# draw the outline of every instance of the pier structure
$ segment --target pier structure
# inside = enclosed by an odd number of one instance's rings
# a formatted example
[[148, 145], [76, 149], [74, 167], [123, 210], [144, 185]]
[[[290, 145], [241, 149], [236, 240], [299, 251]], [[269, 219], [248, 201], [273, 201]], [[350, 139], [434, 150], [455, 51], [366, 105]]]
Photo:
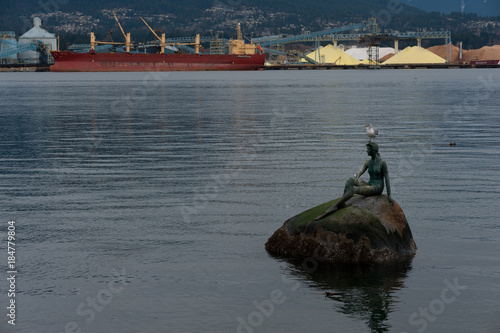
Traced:
[[358, 23], [354, 23], [339, 27], [303, 34], [292, 36], [273, 38], [269, 39], [268, 37], [258, 38], [251, 39], [253, 42], [259, 44], [267, 53], [274, 54], [281, 54], [286, 53], [293, 58], [296, 58], [290, 62], [299, 62], [301, 57], [313, 64], [319, 64], [321, 57], [319, 51], [314, 59], [301, 55], [299, 59], [297, 59], [297, 53], [289, 53], [285, 52], [284, 47], [285, 44], [304, 42], [315, 42], [315, 49], [319, 49], [320, 43], [324, 41], [332, 41], [336, 47], [333, 37], [334, 35], [344, 31], [357, 30], [361, 29], [365, 30], [364, 35], [371, 33], [376, 33], [378, 27], [375, 19], [374, 18]]
[[[447, 63], [451, 62], [451, 48], [452, 44], [450, 31], [441, 31], [389, 33], [380, 33], [378, 29], [378, 25], [375, 18], [370, 19], [360, 23], [347, 25], [326, 30], [282, 38], [271, 38], [266, 37], [253, 39], [254, 42], [260, 44], [267, 53], [283, 55], [287, 54], [294, 58], [297, 54], [293, 52], [289, 53], [285, 51], [284, 46], [285, 44], [301, 42], [314, 42], [317, 50], [316, 59], [312, 59], [302, 56], [302, 58], [315, 65], [320, 64], [320, 52], [319, 47], [321, 42], [327, 41], [332, 43], [334, 47], [338, 47], [338, 42], [347, 41], [355, 41], [368, 46], [369, 63], [379, 64], [379, 54], [378, 50], [381, 42], [386, 41], [393, 42], [396, 53], [399, 51], [399, 41], [415, 40], [419, 47], [423, 39], [444, 39], [447, 49]], [[345, 32], [352, 30], [363, 30], [363, 31], [347, 33]]]
[[[354, 41], [368, 47], [368, 64], [376, 66], [380, 63], [379, 50], [381, 42], [393, 42], [396, 54], [399, 50], [399, 41], [415, 40], [419, 47], [423, 39], [444, 39], [447, 46], [447, 63], [451, 62], [451, 31], [403, 32], [380, 33], [376, 18], [371, 18], [365, 21], [313, 32], [290, 36], [267, 36], [250, 39], [246, 38], [251, 43], [258, 45], [268, 56], [271, 61], [285, 58], [287, 64], [301, 64], [304, 60], [310, 64], [317, 65], [322, 64], [320, 47], [323, 42], [331, 42], [335, 48], [339, 42], [348, 41]], [[134, 52], [147, 52], [146, 48], [161, 47], [161, 53], [165, 52], [165, 47], [172, 47], [187, 53], [202, 53], [200, 44], [210, 44], [210, 54], [225, 54], [230, 52], [232, 42], [237, 41], [241, 43], [244, 39], [240, 31], [236, 40], [207, 36], [198, 36], [165, 38], [164, 34], [160, 37], [155, 34], [158, 40], [145, 43], [134, 43]], [[285, 49], [286, 45], [295, 43], [313, 43], [317, 51], [312, 59], [302, 52]], [[100, 49], [96, 45], [79, 44], [70, 46], [70, 50], [78, 52], [87, 52], [95, 47], [97, 52], [106, 50], [105, 46]], [[124, 50], [114, 48], [113, 52], [130, 52], [128, 48]]]
[[[320, 65], [325, 64], [321, 56], [321, 43], [330, 42], [336, 48], [340, 42], [351, 41], [359, 43], [363, 46], [367, 46], [368, 66], [378, 66], [380, 62], [379, 55], [379, 50], [381, 42], [393, 42], [395, 53], [399, 53], [399, 41], [415, 41], [420, 47], [423, 39], [444, 39], [446, 46], [446, 62], [451, 64], [451, 31], [397, 32], [381, 33], [375, 17], [365, 21], [313, 32], [290, 36], [267, 36], [250, 39], [243, 37], [240, 29], [236, 39], [227, 39], [214, 36], [201, 36], [165, 38], [165, 33], [159, 35], [143, 20], [150, 30], [155, 34], [156, 40], [142, 43], [132, 43], [130, 33], [125, 33], [115, 15], [121, 31], [125, 38], [125, 42], [119, 43], [113, 41], [109, 42], [98, 42], [91, 33], [91, 44], [75, 44], [69, 47], [70, 51], [86, 53], [90, 51], [105, 52], [147, 53], [149, 48], [160, 48], [160, 53], [168, 52], [173, 53], [180, 49], [186, 53], [202, 53], [201, 44], [210, 45], [210, 54], [228, 54], [236, 42], [240, 48], [247, 49], [245, 39], [256, 46], [261, 52], [265, 52], [271, 61], [278, 58], [286, 59], [286, 64], [300, 64], [306, 62], [310, 65]], [[5, 33], [0, 40], [0, 57], [5, 63], [7, 58], [26, 50], [40, 50], [42, 45], [36, 42], [22, 45], [13, 38], [11, 33]], [[313, 43], [316, 51], [309, 57], [302, 51], [287, 50], [286, 45], [295, 43]]]
[[416, 40], [417, 46], [421, 46], [422, 39], [444, 39], [447, 50], [445, 59], [447, 63], [451, 63], [451, 48], [452, 44], [450, 31], [431, 31], [429, 32], [415, 32], [393, 33], [379, 33], [363, 35], [359, 34], [346, 34], [334, 36], [335, 40], [350, 41], [357, 41], [363, 45], [368, 45], [368, 53], [370, 62], [380, 63], [379, 62], [378, 52], [370, 52], [371, 49], [378, 49], [382, 41], [392, 41], [394, 44], [395, 53], [399, 53], [399, 41], [412, 40]]

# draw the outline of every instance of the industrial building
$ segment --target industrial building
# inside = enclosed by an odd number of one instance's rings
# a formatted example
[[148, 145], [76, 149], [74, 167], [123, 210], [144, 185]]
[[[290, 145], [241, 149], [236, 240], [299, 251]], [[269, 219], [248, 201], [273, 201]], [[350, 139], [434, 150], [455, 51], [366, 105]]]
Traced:
[[[74, 53], [156, 53], [159, 49], [161, 53], [200, 53], [200, 43], [210, 44], [210, 54], [215, 55], [234, 53], [252, 55], [256, 53], [256, 48], [267, 55], [266, 67], [270, 69], [308, 68], [410, 68], [414, 65], [420, 68], [441, 68], [466, 64], [473, 66], [479, 65], [479, 61], [486, 61], [487, 65], [500, 63], [500, 46], [486, 47], [479, 50], [457, 50], [451, 43], [451, 33], [447, 31], [402, 32], [381, 33], [374, 18], [358, 23], [352, 23], [344, 26], [292, 36], [269, 36], [257, 38], [245, 42], [239, 27], [237, 40], [229, 40], [212, 36], [202, 36], [166, 38], [164, 33], [160, 36], [141, 18], [158, 40], [152, 42], [132, 43], [130, 33], [125, 33], [115, 14], [116, 20], [124, 36], [125, 42], [114, 42], [96, 41], [95, 35], [91, 31], [90, 44], [74, 44], [67, 49]], [[48, 64], [52, 63], [53, 58], [50, 54], [50, 50], [58, 50], [58, 38], [53, 34], [43, 29], [41, 18], [35, 17], [33, 21], [33, 27], [16, 40], [14, 31], [0, 32], [0, 67], [7, 67], [9, 63], [18, 66], [27, 66], [31, 64], [48, 69]], [[422, 47], [422, 40], [442, 38], [446, 44], [426, 50]], [[399, 42], [416, 42], [417, 46], [409, 47], [399, 51]], [[381, 47], [392, 43], [394, 47]]]
[[10, 31], [4, 32], [0, 32], [0, 64], [30, 64], [34, 65], [47, 64], [52, 62], [52, 59], [50, 55], [50, 50], [58, 50], [58, 40], [56, 36], [42, 28], [42, 20], [36, 16], [33, 21], [33, 27], [16, 40], [15, 36], [15, 32]]
[[[35, 17], [33, 22], [34, 26], [28, 31], [18, 38], [18, 42], [21, 44], [29, 44], [37, 41], [43, 43], [48, 50], [57, 50], [57, 38], [54, 34], [50, 33], [41, 27], [42, 23], [41, 18]], [[38, 63], [41, 55], [43, 56], [39, 51], [30, 50], [19, 53], [18, 58], [21, 62], [26, 63]]]

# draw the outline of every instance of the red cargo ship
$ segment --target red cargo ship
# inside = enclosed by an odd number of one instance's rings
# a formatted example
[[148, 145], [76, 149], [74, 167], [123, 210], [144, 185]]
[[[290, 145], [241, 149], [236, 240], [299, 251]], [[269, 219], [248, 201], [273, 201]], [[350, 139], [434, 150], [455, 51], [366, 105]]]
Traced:
[[[168, 54], [164, 53], [166, 45], [164, 32], [160, 37], [146, 22], [141, 16], [143, 21], [160, 42], [160, 53], [137, 53], [131, 52], [131, 38], [130, 33], [125, 33], [122, 28], [115, 13], [113, 12], [116, 20], [125, 38], [125, 43], [105, 42], [97, 42], [93, 32], [90, 33], [90, 52], [83, 53], [67, 51], [51, 51], [55, 63], [49, 68], [53, 72], [121, 72], [154, 71], [211, 71], [234, 70], [254, 70], [263, 68], [265, 61], [264, 49], [254, 43], [246, 44], [241, 33], [240, 25], [237, 26], [237, 39], [228, 41], [229, 54], [200, 54], [200, 34], [196, 35], [193, 43], [174, 43], [174, 45], [195, 44], [195, 54], [184, 54], [178, 53]], [[126, 48], [126, 53], [99, 53], [94, 51], [98, 44], [124, 44]], [[256, 53], [258, 48], [260, 54]]]
[[49, 69], [53, 72], [114, 72], [137, 71], [210, 71], [233, 70], [255, 70], [264, 67], [265, 58], [265, 54], [224, 54], [220, 55], [200, 54], [159, 54], [131, 53], [97, 53], [93, 52], [81, 53], [66, 51], [50, 51], [53, 57], [55, 62]]

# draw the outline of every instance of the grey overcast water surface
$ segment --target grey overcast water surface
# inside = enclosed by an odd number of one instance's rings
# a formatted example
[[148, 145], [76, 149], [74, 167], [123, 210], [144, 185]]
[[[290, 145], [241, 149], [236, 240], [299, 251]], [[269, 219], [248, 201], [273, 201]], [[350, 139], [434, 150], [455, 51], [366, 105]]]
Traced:
[[[500, 222], [498, 218], [500, 191], [500, 70], [395, 70], [138, 73], [0, 73], [0, 190], [3, 272], [7, 271], [7, 221], [16, 220], [16, 326], [7, 324], [8, 281], [0, 282], [1, 332], [44, 333], [77, 332], [109, 333], [114, 332], [483, 332], [500, 332]], [[344, 181], [358, 171], [367, 158], [365, 124], [370, 123], [379, 129], [380, 153], [390, 170], [393, 197], [404, 209], [419, 250], [410, 264], [376, 268], [344, 267], [311, 270], [266, 254], [264, 243], [287, 218], [342, 194]], [[325, 299], [324, 291], [336, 292], [335, 296]]]

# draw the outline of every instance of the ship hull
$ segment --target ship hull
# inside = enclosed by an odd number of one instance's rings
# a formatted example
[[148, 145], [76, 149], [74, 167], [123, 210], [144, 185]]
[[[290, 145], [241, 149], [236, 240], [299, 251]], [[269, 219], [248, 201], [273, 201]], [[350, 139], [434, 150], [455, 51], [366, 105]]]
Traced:
[[51, 72], [126, 72], [149, 71], [213, 71], [236, 70], [254, 70], [263, 68], [265, 60], [265, 55], [261, 54], [251, 55], [218, 55], [184, 54], [159, 54], [125, 53], [80, 53], [65, 51], [53, 51], [51, 52], [55, 62], [50, 68]]

